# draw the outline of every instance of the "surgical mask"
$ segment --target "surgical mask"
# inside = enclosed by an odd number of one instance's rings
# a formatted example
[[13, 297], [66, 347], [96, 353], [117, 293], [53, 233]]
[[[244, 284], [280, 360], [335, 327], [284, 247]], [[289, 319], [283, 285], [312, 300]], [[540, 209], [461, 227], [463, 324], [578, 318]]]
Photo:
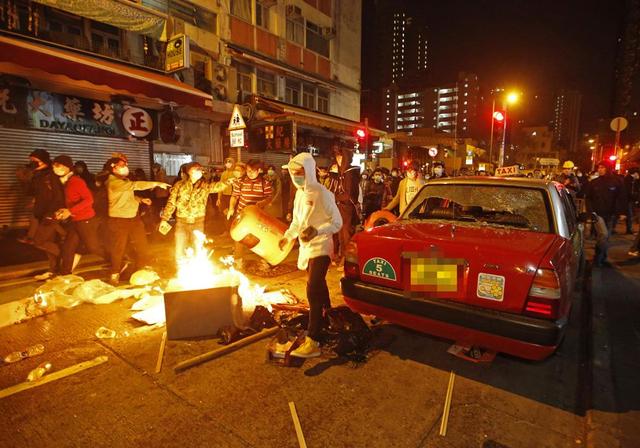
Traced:
[[442, 175], [443, 171], [444, 170], [440, 167], [436, 167], [435, 169], [434, 167], [434, 174], [436, 174], [438, 176]]
[[69, 170], [65, 167], [54, 167], [53, 170], [54, 174], [55, 174], [60, 177], [62, 177], [69, 173]]
[[227, 169], [231, 169], [233, 165], [232, 163], [226, 163], [225, 166]]
[[200, 170], [192, 170], [189, 176], [192, 182], [196, 182], [202, 178], [203, 176], [203, 172]]
[[380, 176], [373, 176], [373, 179], [375, 183], [379, 183], [382, 182], [382, 177]]
[[416, 179], [417, 175], [417, 172], [415, 171], [408, 171], [407, 173], [407, 177], [410, 179]]
[[634, 173], [633, 172], [632, 177], [637, 180], [638, 179], [640, 178], [640, 174], [636, 173]]
[[242, 177], [242, 172], [240, 171], [234, 171], [233, 174], [235, 178], [239, 178]]
[[365, 180], [369, 177], [366, 175], [362, 175], [362, 179]]
[[247, 177], [252, 180], [254, 180], [258, 177], [259, 173], [260, 172], [254, 172], [250, 174], [248, 173], [247, 172]]
[[273, 170], [268, 170], [267, 174], [270, 176], [274, 176], [275, 175], [275, 171]]
[[118, 176], [127, 177], [129, 174], [129, 170], [128, 166], [123, 166], [125, 167], [117, 167], [115, 170], [116, 174], [120, 175]]
[[392, 177], [397, 177], [398, 175], [399, 174], [395, 171], [392, 171], [391, 174]]
[[291, 176], [293, 184], [298, 188], [303, 188], [305, 183], [305, 175], [293, 175]]

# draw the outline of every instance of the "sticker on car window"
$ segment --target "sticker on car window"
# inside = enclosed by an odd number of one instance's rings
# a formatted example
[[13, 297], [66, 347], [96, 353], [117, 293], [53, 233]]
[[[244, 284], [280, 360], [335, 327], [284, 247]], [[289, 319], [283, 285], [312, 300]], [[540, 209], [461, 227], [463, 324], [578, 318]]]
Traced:
[[388, 261], [384, 259], [379, 257], [375, 257], [368, 260], [365, 264], [363, 270], [363, 274], [384, 279], [391, 280], [397, 280], [396, 273], [393, 267]]
[[484, 299], [499, 301], [503, 301], [504, 297], [505, 283], [505, 277], [502, 276], [484, 273], [480, 273], [478, 276], [477, 289], [477, 296]]

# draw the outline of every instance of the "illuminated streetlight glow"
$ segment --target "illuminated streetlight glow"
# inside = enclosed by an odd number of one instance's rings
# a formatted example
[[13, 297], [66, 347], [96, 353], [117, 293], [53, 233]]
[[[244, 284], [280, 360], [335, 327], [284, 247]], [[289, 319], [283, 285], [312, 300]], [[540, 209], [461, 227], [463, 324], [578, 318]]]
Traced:
[[508, 103], [513, 104], [517, 102], [519, 98], [519, 94], [515, 92], [512, 92], [508, 94], [506, 99]]
[[588, 143], [592, 144], [596, 141], [594, 139], [590, 139], [589, 138]]

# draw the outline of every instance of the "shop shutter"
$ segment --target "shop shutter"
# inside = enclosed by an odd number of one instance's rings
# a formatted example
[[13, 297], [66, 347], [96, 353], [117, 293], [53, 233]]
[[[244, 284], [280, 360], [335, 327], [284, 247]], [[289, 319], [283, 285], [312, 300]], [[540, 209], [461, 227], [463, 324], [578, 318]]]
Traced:
[[25, 195], [24, 187], [16, 176], [16, 169], [29, 163], [28, 156], [34, 149], [39, 148], [47, 150], [50, 154], [52, 159], [58, 155], [65, 154], [70, 156], [74, 161], [83, 160], [91, 172], [98, 173], [113, 152], [121, 152], [127, 155], [131, 172], [138, 168], [143, 168], [146, 174], [150, 176], [150, 155], [148, 142], [101, 137], [56, 133], [40, 131], [0, 128], [0, 227], [14, 227], [27, 225], [30, 214], [30, 208], [31, 198]]

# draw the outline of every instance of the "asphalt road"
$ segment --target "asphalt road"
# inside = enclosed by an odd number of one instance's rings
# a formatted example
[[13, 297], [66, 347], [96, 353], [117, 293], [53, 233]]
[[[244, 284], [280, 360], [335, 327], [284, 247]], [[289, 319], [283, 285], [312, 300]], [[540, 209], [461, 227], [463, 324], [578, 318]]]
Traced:
[[[176, 363], [218, 346], [213, 340], [167, 342], [163, 371], [153, 374], [163, 329], [142, 327], [129, 319], [131, 300], [101, 306], [85, 305], [0, 329], [0, 354], [38, 343], [46, 345], [45, 355], [0, 368], [0, 389], [22, 382], [30, 370], [46, 359], [58, 370], [105, 354], [109, 362], [66, 378], [0, 400], [0, 447], [62, 446], [129, 446], [298, 447], [287, 402], [295, 402], [308, 447], [513, 447], [640, 446], [637, 433], [639, 401], [638, 391], [638, 292], [639, 265], [624, 258], [627, 241], [620, 237], [611, 253], [616, 268], [596, 271], [585, 290], [576, 296], [569, 331], [557, 354], [542, 362], [530, 362], [501, 355], [488, 365], [468, 363], [447, 353], [450, 342], [385, 324], [378, 329], [378, 348], [366, 363], [358, 366], [330, 357], [306, 361], [301, 368], [282, 368], [265, 362], [265, 340], [177, 375], [172, 368]], [[260, 283], [287, 287], [304, 298], [304, 273], [295, 272]], [[450, 371], [456, 373], [447, 436], [438, 435]], [[328, 278], [333, 304], [340, 304], [338, 272], [331, 268]], [[93, 333], [102, 325], [118, 331], [117, 339], [97, 339]]]

